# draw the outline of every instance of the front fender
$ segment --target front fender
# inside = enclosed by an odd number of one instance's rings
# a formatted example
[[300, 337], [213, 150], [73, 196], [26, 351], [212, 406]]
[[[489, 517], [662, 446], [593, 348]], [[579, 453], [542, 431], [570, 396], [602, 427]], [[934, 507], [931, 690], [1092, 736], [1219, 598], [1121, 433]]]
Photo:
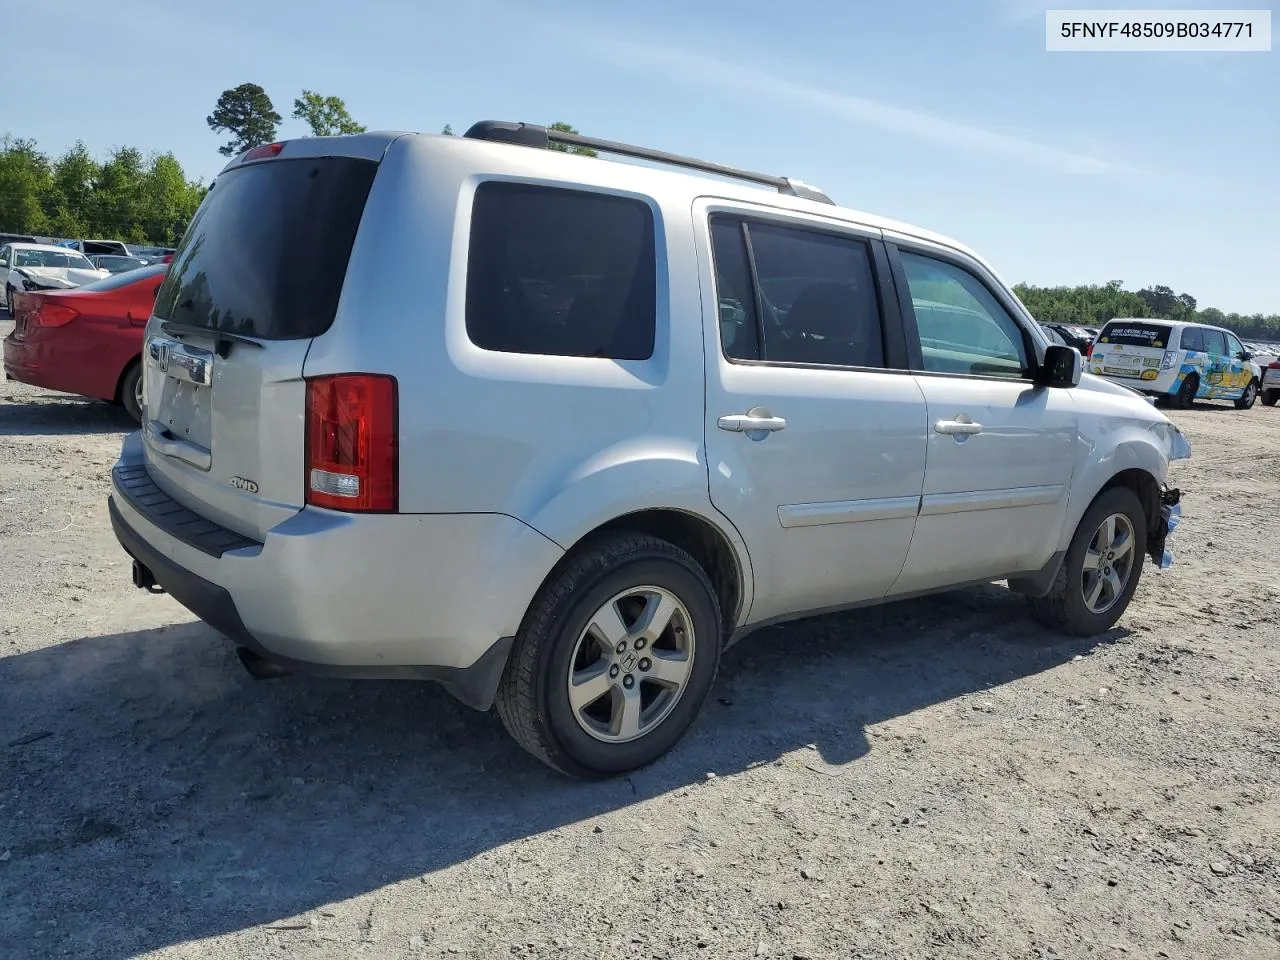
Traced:
[[1067, 548], [1083, 515], [1098, 495], [1117, 474], [1134, 469], [1147, 473], [1161, 486], [1167, 478], [1170, 445], [1177, 428], [1164, 424], [1147, 422], [1129, 424], [1106, 431], [1098, 437], [1086, 438], [1086, 454], [1084, 462], [1078, 466], [1077, 478], [1073, 484], [1059, 546], [1062, 551]]

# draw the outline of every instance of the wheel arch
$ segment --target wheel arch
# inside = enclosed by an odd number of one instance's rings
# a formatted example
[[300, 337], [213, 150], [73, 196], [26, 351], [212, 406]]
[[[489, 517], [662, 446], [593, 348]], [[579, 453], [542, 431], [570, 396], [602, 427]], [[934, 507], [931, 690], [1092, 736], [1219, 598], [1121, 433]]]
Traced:
[[654, 507], [632, 510], [597, 525], [579, 536], [565, 549], [565, 553], [544, 579], [544, 583], [555, 577], [562, 566], [576, 556], [583, 547], [601, 536], [620, 531], [643, 533], [666, 541], [690, 554], [706, 573], [715, 589], [722, 613], [724, 639], [729, 638], [738, 623], [744, 622], [752, 597], [752, 583], [750, 563], [744, 544], [724, 527], [697, 513], [681, 508]]

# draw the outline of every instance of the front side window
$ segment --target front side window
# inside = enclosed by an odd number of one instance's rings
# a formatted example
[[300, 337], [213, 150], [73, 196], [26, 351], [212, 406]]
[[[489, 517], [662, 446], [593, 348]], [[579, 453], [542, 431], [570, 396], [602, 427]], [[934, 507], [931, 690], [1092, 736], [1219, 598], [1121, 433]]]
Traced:
[[719, 216], [711, 224], [722, 342], [725, 355], [732, 359], [854, 367], [884, 368], [885, 361], [879, 304], [866, 241], [807, 229]]
[[1026, 343], [1021, 328], [980, 281], [965, 269], [941, 260], [903, 251], [901, 258], [912, 302], [922, 353], [923, 369], [932, 372], [968, 375], [1019, 378], [1029, 375], [1029, 364]]
[[1227, 334], [1226, 337], [1229, 354], [1233, 359], [1242, 359], [1242, 355], [1245, 351], [1245, 349], [1239, 340], [1233, 334]]
[[640, 200], [584, 191], [493, 181], [480, 184], [474, 197], [467, 279], [466, 328], [470, 340], [483, 349], [507, 353], [642, 360], [653, 356], [656, 325], [656, 262], [654, 220], [651, 208]]

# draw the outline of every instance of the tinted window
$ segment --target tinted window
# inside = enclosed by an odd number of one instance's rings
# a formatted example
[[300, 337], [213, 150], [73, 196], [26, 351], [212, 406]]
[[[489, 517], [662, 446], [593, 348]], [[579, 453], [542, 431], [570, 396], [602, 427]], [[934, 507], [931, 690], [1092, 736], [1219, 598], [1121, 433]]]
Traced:
[[714, 218], [711, 225], [711, 236], [716, 277], [721, 343], [725, 356], [735, 359], [760, 359], [758, 317], [742, 224], [738, 221], [724, 218]]
[[269, 339], [297, 339], [321, 335], [333, 322], [356, 232], [378, 166], [372, 161], [329, 156], [321, 159], [270, 160], [234, 169], [220, 176], [199, 208], [180, 245], [155, 306], [155, 315], [163, 319]]
[[1164, 348], [1169, 342], [1171, 327], [1165, 324], [1136, 321], [1107, 322], [1097, 339], [1100, 344], [1118, 344], [1126, 346], [1137, 346], [1159, 348]]
[[1205, 347], [1207, 352], [1214, 355], [1223, 356], [1227, 355], [1225, 335], [1220, 331], [1204, 329]]
[[712, 225], [722, 337], [726, 355], [737, 359], [863, 367], [884, 367], [884, 357], [878, 301], [866, 243], [841, 236], [751, 221], [744, 232], [741, 221], [717, 217]]
[[514, 353], [640, 360], [653, 356], [656, 320], [656, 275], [654, 226], [651, 208], [641, 201], [596, 193], [501, 182], [485, 182], [477, 189], [473, 209], [467, 284], [466, 324], [469, 338], [483, 349]]
[[1028, 356], [1023, 331], [982, 283], [966, 270], [947, 262], [903, 251], [901, 257], [912, 301], [925, 371], [1020, 378], [1028, 372]]
[[1205, 350], [1204, 332], [1203, 328], [1195, 327], [1188, 327], [1183, 330], [1180, 339], [1180, 347], [1185, 350], [1192, 351], [1201, 352]]

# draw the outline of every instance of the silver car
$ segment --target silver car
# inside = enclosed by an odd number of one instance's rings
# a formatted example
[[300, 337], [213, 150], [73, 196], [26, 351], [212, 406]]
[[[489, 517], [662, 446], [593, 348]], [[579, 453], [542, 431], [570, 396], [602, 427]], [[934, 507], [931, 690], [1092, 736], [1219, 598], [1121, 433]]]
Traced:
[[[1176, 426], [1132, 390], [1083, 373], [1077, 351], [1051, 343], [1002, 280], [971, 250], [923, 230], [843, 208], [800, 182], [522, 124], [480, 123], [462, 138], [380, 133], [258, 146], [230, 163], [216, 179], [177, 252], [146, 329], [143, 430], [127, 438], [113, 474], [110, 515], [139, 587], [165, 591], [232, 640], [256, 677], [301, 670], [343, 676], [435, 679], [472, 708], [496, 707], [510, 732], [530, 753], [573, 776], [611, 775], [654, 761], [686, 732], [712, 686], [723, 648], [767, 623], [1001, 579], [1030, 598], [1030, 612], [1056, 628], [1086, 636], [1112, 628], [1136, 590], [1145, 557], [1162, 565], [1179, 495], [1164, 485], [1170, 460], [1190, 454]], [[646, 166], [546, 149], [555, 143], [645, 159]]]

